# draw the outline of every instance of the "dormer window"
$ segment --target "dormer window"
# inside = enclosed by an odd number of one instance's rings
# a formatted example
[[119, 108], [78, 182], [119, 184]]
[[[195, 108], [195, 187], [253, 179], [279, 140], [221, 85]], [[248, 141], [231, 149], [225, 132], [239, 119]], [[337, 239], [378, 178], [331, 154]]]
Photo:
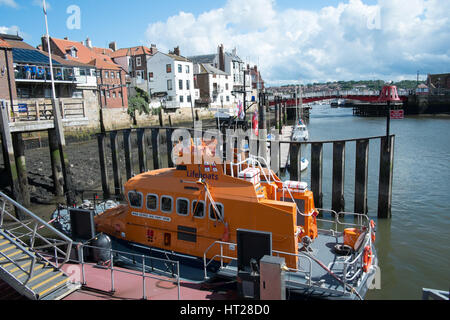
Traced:
[[76, 47], [73, 47], [69, 49], [68, 48], [67, 53], [71, 55], [70, 56], [74, 58], [78, 58], [77, 51]]

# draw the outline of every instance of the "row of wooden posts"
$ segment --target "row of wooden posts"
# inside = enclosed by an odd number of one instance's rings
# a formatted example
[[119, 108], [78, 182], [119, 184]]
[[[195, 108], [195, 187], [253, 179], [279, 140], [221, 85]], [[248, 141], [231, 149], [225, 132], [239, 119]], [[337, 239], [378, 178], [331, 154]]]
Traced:
[[[380, 140], [380, 157], [378, 203], [378, 217], [387, 218], [391, 216], [392, 183], [394, 146], [395, 136], [391, 135], [388, 149], [386, 136], [330, 141], [319, 141], [297, 142], [269, 140], [258, 140], [256, 155], [262, 155], [270, 144], [271, 169], [278, 173], [280, 169], [280, 144], [289, 144], [289, 157], [291, 165], [289, 167], [290, 180], [301, 181], [301, 144], [309, 144], [311, 148], [310, 170], [311, 178], [310, 187], [313, 193], [316, 207], [323, 208], [323, 149], [325, 144], [332, 144], [333, 148], [332, 171], [332, 205], [331, 209], [337, 212], [345, 211], [344, 185], [345, 169], [345, 154], [346, 144], [356, 143], [355, 168], [354, 212], [368, 214], [368, 174], [369, 140]], [[136, 129], [118, 130], [97, 134], [103, 193], [105, 197], [111, 196], [108, 171], [112, 169], [114, 196], [121, 196], [123, 183], [119, 163], [119, 148], [118, 137], [122, 134], [125, 162], [125, 173], [126, 179], [130, 179], [134, 174], [132, 164], [132, 160], [136, 155], [139, 163], [139, 174], [148, 170], [162, 168], [162, 154], [166, 153], [168, 166], [173, 167], [171, 156], [173, 146], [172, 141], [173, 132], [178, 128], [168, 127], [149, 127]], [[137, 136], [137, 155], [133, 154], [131, 142], [131, 135], [134, 130]], [[226, 149], [232, 145], [228, 137], [223, 134], [222, 139], [225, 160]], [[107, 139], [109, 139], [112, 165], [109, 169], [107, 165]], [[147, 168], [147, 157], [153, 157], [153, 168]], [[165, 135], [165, 142], [161, 140], [161, 135]], [[147, 139], [148, 134], [151, 139]], [[150, 145], [146, 142], [150, 140]]]

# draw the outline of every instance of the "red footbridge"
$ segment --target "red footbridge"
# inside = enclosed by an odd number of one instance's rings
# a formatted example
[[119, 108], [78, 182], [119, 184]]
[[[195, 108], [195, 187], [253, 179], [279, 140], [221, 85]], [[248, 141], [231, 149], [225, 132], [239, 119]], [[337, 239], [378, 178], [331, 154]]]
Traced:
[[[309, 92], [303, 93], [302, 98], [302, 103], [310, 103], [318, 101], [327, 100], [343, 99], [348, 100], [364, 102], [369, 103], [379, 103], [386, 91], [387, 86], [380, 91], [364, 90], [365, 91], [354, 90], [347, 90], [343, 91], [341, 90], [318, 92]], [[281, 97], [282, 102], [287, 104], [285, 106], [294, 106], [300, 104], [300, 99], [295, 99], [292, 94], [282, 94]], [[404, 90], [398, 90], [398, 98], [403, 102], [407, 100], [410, 91]], [[269, 100], [269, 105], [275, 105], [275, 100], [272, 96]]]

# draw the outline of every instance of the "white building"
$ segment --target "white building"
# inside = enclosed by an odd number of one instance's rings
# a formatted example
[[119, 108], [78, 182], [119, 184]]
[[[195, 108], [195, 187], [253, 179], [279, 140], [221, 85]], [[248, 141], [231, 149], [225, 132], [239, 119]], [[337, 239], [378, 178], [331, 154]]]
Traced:
[[194, 56], [188, 58], [195, 63], [205, 65], [207, 64], [228, 74], [232, 81], [232, 90], [231, 103], [234, 105], [244, 101], [244, 78], [245, 72], [247, 72], [246, 77], [247, 78], [246, 85], [246, 100], [251, 101], [251, 81], [247, 70], [245, 69], [246, 65], [237, 55], [237, 50], [233, 48], [232, 52], [224, 52], [223, 44], [218, 47], [217, 53], [213, 54]]
[[229, 74], [210, 65], [210, 64], [205, 63], [203, 64], [194, 64], [194, 71], [196, 79], [196, 86], [200, 92], [200, 100], [206, 102], [211, 106], [218, 107], [232, 107], [234, 104], [234, 98], [232, 93], [233, 87], [233, 80]]
[[165, 54], [161, 52], [156, 53], [147, 59], [147, 68], [149, 76], [149, 87], [150, 93], [153, 98], [158, 97], [165, 97], [163, 104], [167, 109], [176, 108], [185, 108], [193, 106], [198, 95], [194, 87], [194, 81], [193, 64], [187, 59], [179, 55], [179, 50], [177, 47], [174, 53]]

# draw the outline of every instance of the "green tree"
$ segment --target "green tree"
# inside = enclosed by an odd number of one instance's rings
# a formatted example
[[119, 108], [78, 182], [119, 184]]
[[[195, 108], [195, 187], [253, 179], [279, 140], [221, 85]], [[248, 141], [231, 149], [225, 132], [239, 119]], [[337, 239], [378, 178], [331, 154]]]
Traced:
[[133, 125], [137, 125], [136, 115], [138, 112], [140, 116], [143, 112], [144, 113], [148, 115], [150, 112], [149, 104], [150, 102], [150, 98], [149, 94], [145, 91], [137, 87], [135, 88], [136, 92], [136, 95], [129, 98], [128, 103], [128, 113], [132, 119], [133, 121]]

